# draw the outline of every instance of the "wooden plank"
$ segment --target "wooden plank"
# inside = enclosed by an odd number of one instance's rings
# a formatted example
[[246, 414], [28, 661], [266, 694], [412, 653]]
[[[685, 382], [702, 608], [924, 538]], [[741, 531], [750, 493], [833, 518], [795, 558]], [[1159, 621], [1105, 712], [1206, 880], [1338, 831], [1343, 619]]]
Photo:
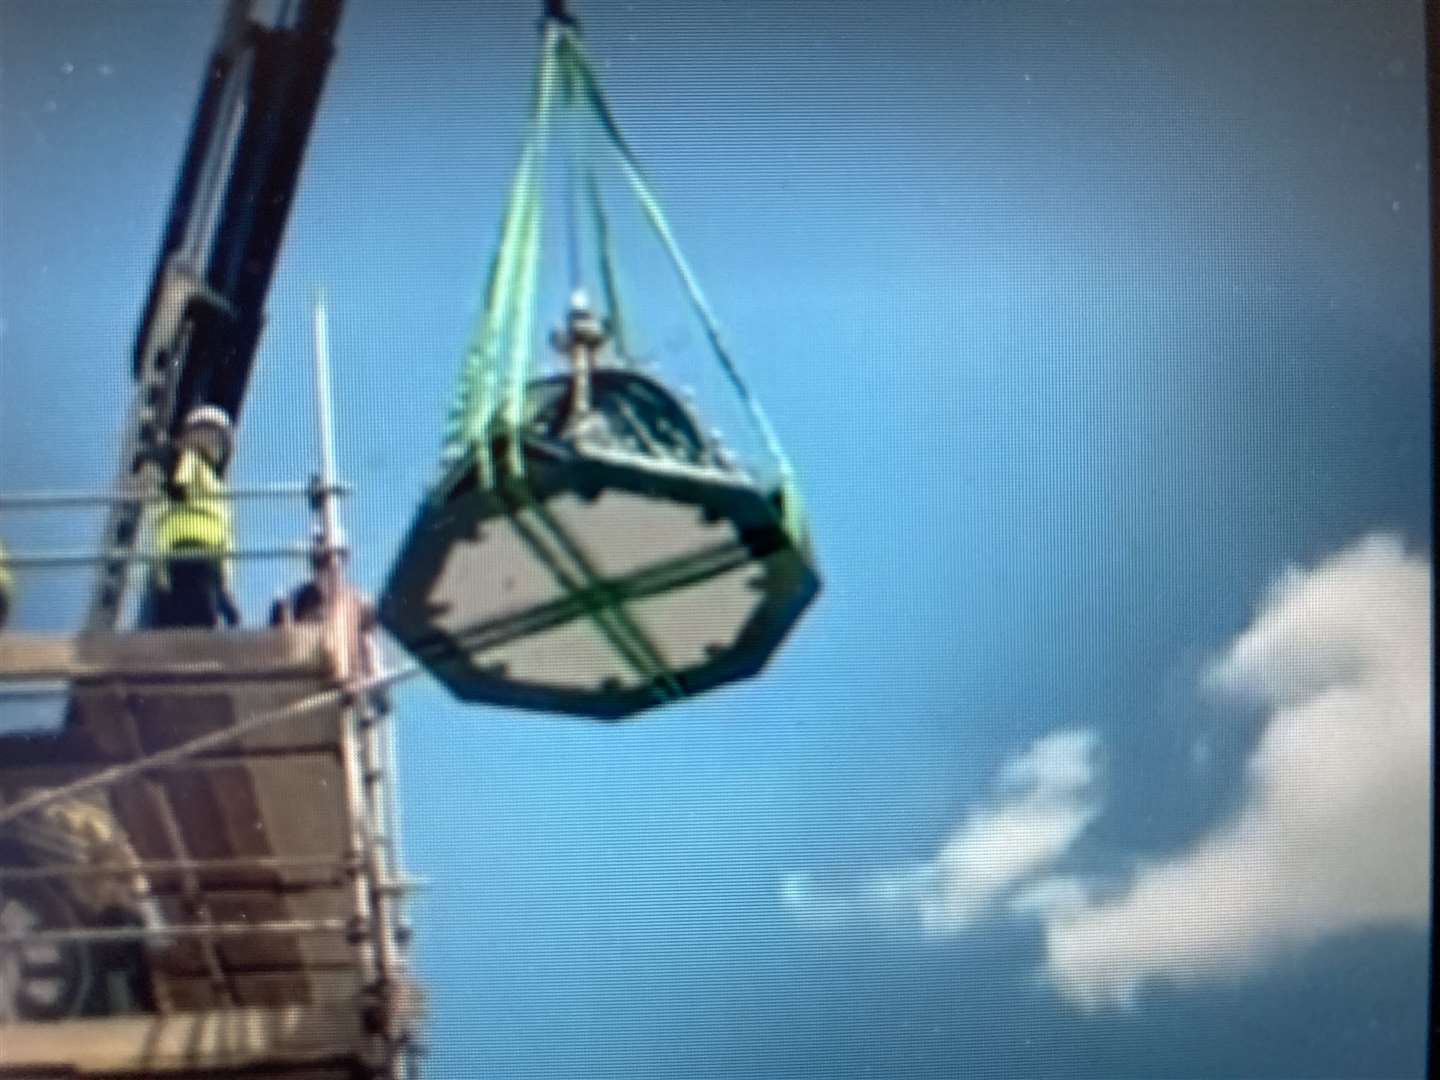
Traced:
[[[0, 803], [12, 801], [31, 787], [51, 786], [107, 763], [154, 752], [233, 725], [240, 718], [277, 709], [327, 688], [333, 679], [324, 637], [312, 626], [299, 626], [276, 632], [240, 633], [148, 632], [67, 639], [19, 638], [19, 652], [37, 644], [47, 663], [95, 663], [116, 677], [76, 683], [65, 727], [48, 737], [0, 739]], [[112, 807], [142, 860], [306, 857], [340, 861], [349, 842], [343, 779], [335, 749], [346, 713], [338, 702], [216, 750], [217, 760], [179, 762], [114, 786]], [[305, 1007], [323, 1000], [333, 988], [350, 1004], [363, 977], [354, 967], [355, 949], [339, 934], [295, 934], [221, 941], [216, 947], [219, 965], [206, 963], [199, 941], [189, 937], [150, 951], [151, 973], [156, 999], [173, 1014], [236, 1005], [250, 1007]], [[248, 889], [206, 890], [206, 876], [198, 871], [199, 900], [215, 919], [233, 922], [347, 918], [352, 912], [349, 891], [334, 888], [300, 891], [276, 889], [296, 875], [268, 870]], [[165, 922], [180, 925], [196, 921], [196, 908], [176, 893], [184, 878], [171, 873], [155, 892]], [[145, 788], [164, 793], [179, 825], [172, 837]], [[216, 965], [237, 999], [225, 1002], [215, 991]], [[209, 675], [215, 664], [226, 665], [220, 678]]]
[[334, 671], [321, 627], [302, 624], [275, 630], [216, 631], [174, 630], [88, 635], [76, 637], [7, 632], [0, 635], [0, 681], [50, 681], [114, 679], [126, 681], [224, 681], [283, 678], [324, 678]]
[[197, 1012], [87, 1019], [48, 1023], [20, 1023], [0, 1026], [0, 1073], [22, 1070], [51, 1073], [69, 1071], [80, 1075], [151, 1076], [175, 1073], [264, 1067], [270, 1069], [364, 1058], [373, 1039], [363, 1032], [360, 1011], [352, 1005], [347, 1007], [304, 1006], [220, 1009]]

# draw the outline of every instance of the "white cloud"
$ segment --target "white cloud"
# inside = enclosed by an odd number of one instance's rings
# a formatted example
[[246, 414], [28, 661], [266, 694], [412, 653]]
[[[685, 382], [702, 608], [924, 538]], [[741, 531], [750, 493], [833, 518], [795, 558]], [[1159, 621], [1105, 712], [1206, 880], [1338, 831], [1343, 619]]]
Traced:
[[931, 859], [870, 875], [857, 887], [825, 887], [810, 875], [793, 874], [782, 883], [781, 901], [801, 923], [817, 928], [832, 928], [854, 920], [915, 920], [928, 934], [954, 933], [995, 912], [1015, 891], [1049, 869], [1099, 813], [1094, 782], [1098, 741], [1093, 733], [1071, 731], [1048, 735], [1001, 769], [992, 801], [971, 813]]
[[1253, 622], [1214, 663], [1206, 683], [1216, 691], [1247, 697], [1268, 711], [1259, 743], [1247, 765], [1245, 801], [1236, 815], [1177, 858], [1140, 867], [1128, 892], [1109, 901], [1031, 905], [1046, 920], [1046, 974], [1063, 994], [1085, 1008], [1132, 1004], [1141, 988], [1154, 981], [1181, 984], [1244, 973], [1285, 950], [1303, 947], [1338, 932], [1372, 926], [1428, 923], [1430, 864], [1430, 568], [1392, 537], [1375, 535], [1308, 572], [1292, 570], [1270, 591]]
[[781, 883], [780, 896], [782, 904], [799, 923], [813, 929], [835, 929], [851, 921], [855, 914], [855, 900], [841, 890], [823, 887], [811, 874], [795, 873], [786, 877]]
[[782, 884], [782, 903], [801, 924], [826, 930], [857, 921], [912, 922], [931, 935], [954, 935], [999, 915], [1039, 919], [1045, 936], [1044, 978], [1069, 1000], [1086, 1009], [1130, 1006], [1148, 984], [1182, 985], [1243, 975], [1278, 955], [1342, 932], [1376, 926], [1428, 926], [1430, 868], [1431, 568], [1393, 536], [1371, 536], [1311, 570], [1291, 569], [1267, 592], [1252, 622], [1212, 663], [1201, 689], [1257, 704], [1265, 714], [1257, 745], [1246, 765], [1242, 802], [1235, 813], [1173, 858], [1141, 864], [1121, 889], [1112, 879], [1103, 890], [1080, 874], [1057, 872], [1061, 860], [1100, 813], [1096, 784], [1098, 741], [1092, 732], [1066, 731], [1047, 736], [1000, 770], [991, 799], [970, 813], [930, 859], [869, 876], [856, 886], [825, 885], [810, 875], [793, 875]]

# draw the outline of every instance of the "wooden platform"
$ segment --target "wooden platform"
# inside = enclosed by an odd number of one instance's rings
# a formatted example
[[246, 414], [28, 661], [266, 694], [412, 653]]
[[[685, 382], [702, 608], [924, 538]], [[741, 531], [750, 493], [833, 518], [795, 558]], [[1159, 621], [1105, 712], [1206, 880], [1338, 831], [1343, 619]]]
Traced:
[[265, 679], [323, 678], [333, 671], [321, 631], [317, 626], [299, 625], [281, 631], [263, 630], [212, 632], [179, 630], [87, 635], [77, 637], [0, 632], [0, 683], [32, 681], [90, 681], [120, 677], [128, 681], [208, 682]]
[[60, 1023], [19, 1023], [0, 1028], [0, 1077], [72, 1076], [212, 1076], [235, 1072], [323, 1080], [355, 1077], [357, 1062], [363, 1060], [368, 1040], [359, 1023], [357, 1009], [329, 1006], [209, 1010], [168, 1015], [144, 1015], [76, 1020]]
[[[164, 926], [189, 930], [209, 924], [345, 924], [354, 917], [354, 855], [349, 835], [342, 739], [347, 707], [338, 699], [195, 756], [132, 776], [96, 795], [144, 864], [172, 866], [146, 872]], [[107, 1015], [104, 1001], [87, 1003], [79, 1016], [44, 1022], [0, 1023], [0, 1075], [91, 1073], [110, 1075], [198, 1074], [284, 1062], [316, 1065], [303, 1076], [347, 1076], [366, 1037], [360, 1030], [366, 977], [354, 939], [333, 931], [228, 935], [211, 941], [190, 932], [139, 944], [156, 1014]], [[153, 631], [68, 638], [0, 634], [0, 683], [63, 679], [70, 687], [63, 727], [49, 734], [0, 736], [0, 806], [38, 788], [52, 787], [323, 694], [337, 683], [321, 628], [303, 625], [274, 630], [233, 632]], [[4, 838], [13, 852], [24, 830], [9, 829]]]

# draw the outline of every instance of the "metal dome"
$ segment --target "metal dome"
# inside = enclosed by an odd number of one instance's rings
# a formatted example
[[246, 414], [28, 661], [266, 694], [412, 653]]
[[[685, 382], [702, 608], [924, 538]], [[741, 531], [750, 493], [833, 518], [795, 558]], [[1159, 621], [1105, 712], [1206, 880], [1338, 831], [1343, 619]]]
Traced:
[[384, 626], [460, 699], [616, 719], [759, 672], [819, 589], [806, 544], [786, 531], [782, 491], [759, 486], [737, 470], [722, 466], [694, 418], [660, 382], [629, 370], [602, 368], [591, 373], [590, 410], [576, 415], [570, 374], [537, 379], [527, 388], [518, 472], [511, 453], [491, 448], [499, 474], [484, 483], [475, 462], [453, 473], [417, 514], [381, 596], [378, 613]]
[[550, 440], [571, 438], [591, 449], [609, 449], [697, 467], [717, 467], [718, 461], [693, 414], [659, 381], [630, 369], [603, 366], [589, 375], [589, 408], [583, 416], [576, 415], [575, 376], [566, 372], [533, 381], [527, 389], [524, 412], [527, 435]]

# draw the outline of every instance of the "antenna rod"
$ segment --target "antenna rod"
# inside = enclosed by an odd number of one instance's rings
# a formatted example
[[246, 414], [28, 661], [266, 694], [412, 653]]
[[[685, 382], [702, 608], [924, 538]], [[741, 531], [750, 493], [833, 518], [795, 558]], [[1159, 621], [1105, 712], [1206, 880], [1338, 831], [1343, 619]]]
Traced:
[[317, 552], [327, 571], [338, 577], [338, 562], [343, 546], [343, 538], [335, 500], [336, 478], [329, 356], [328, 323], [323, 289], [316, 289], [313, 312], [313, 343], [317, 428], [319, 441], [320, 471], [315, 493], [316, 508], [321, 518], [321, 541], [324, 550]]
[[315, 481], [312, 506], [319, 517], [319, 535], [312, 551], [312, 564], [323, 604], [324, 620], [341, 677], [346, 680], [354, 678], [354, 639], [360, 628], [354, 624], [354, 606], [345, 602], [345, 547], [335, 494], [335, 460], [327, 314], [323, 288], [317, 288], [314, 301], [313, 330], [314, 375], [321, 472]]

